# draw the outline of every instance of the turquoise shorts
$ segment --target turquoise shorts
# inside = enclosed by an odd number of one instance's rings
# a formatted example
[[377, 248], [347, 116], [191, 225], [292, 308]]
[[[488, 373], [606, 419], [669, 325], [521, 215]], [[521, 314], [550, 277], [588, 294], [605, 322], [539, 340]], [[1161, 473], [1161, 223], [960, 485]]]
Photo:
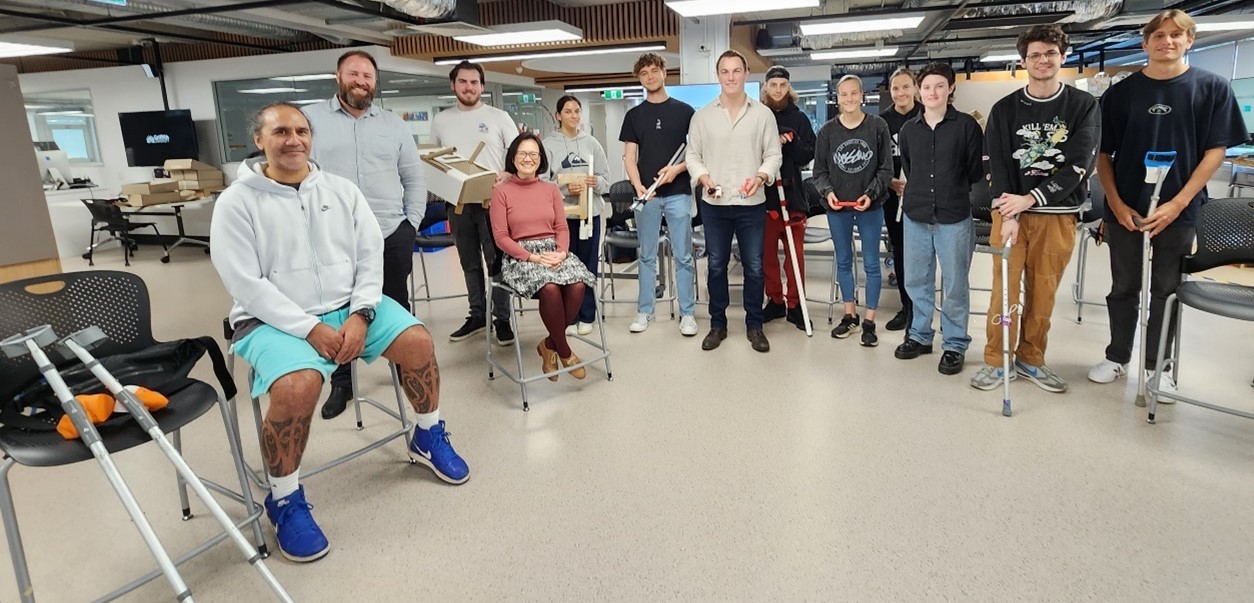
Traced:
[[[284, 332], [269, 325], [261, 325], [236, 343], [234, 349], [255, 371], [250, 395], [255, 398], [267, 393], [274, 382], [284, 375], [302, 370], [311, 369], [321, 373], [325, 381], [338, 366], [332, 361], [322, 358], [308, 341]], [[367, 330], [364, 349], [360, 357], [369, 363], [378, 358], [402, 332], [411, 327], [424, 324], [393, 300], [385, 296], [376, 308], [376, 317]], [[347, 307], [317, 317], [321, 322], [338, 330], [350, 315]]]

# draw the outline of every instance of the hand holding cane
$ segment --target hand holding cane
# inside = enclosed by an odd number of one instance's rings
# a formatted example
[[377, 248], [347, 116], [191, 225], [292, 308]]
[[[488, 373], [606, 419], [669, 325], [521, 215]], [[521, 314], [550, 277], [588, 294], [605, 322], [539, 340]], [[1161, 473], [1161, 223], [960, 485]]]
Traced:
[[793, 235], [790, 220], [790, 214], [787, 206], [786, 195], [782, 178], [777, 178], [776, 183], [780, 206], [780, 215], [783, 222], [786, 241], [786, 252], [791, 260], [793, 274], [791, 276], [796, 285], [806, 333], [808, 337], [814, 336], [807, 305], [803, 279], [801, 275], [800, 261], [795, 252]]
[[[1135, 405], [1139, 407], [1146, 407], [1146, 390], [1147, 348], [1149, 321], [1149, 309], [1151, 301], [1151, 273], [1153, 252], [1149, 232], [1142, 232], [1142, 264], [1141, 269], [1142, 281], [1139, 314], [1140, 336], [1140, 377]], [[1176, 158], [1176, 152], [1159, 152], [1151, 151], [1146, 153], [1144, 160], [1145, 170], [1145, 183], [1154, 185], [1147, 216], [1153, 215], [1159, 204], [1162, 185]], [[1133, 219], [1137, 226], [1141, 227], [1143, 223], [1133, 213]]]

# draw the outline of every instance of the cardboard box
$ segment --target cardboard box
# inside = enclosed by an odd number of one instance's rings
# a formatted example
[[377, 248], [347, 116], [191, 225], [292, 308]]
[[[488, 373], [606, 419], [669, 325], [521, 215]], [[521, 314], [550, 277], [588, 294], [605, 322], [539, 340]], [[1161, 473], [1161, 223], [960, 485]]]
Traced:
[[490, 201], [497, 174], [475, 161], [484, 144], [480, 143], [473, 154], [468, 158], [458, 154], [454, 148], [420, 149], [426, 183], [429, 192], [447, 201], [456, 205], [456, 213], [460, 214], [463, 204], [483, 204]]
[[191, 159], [170, 159], [164, 163], [163, 168], [168, 171], [173, 170], [217, 171], [220, 171], [213, 166]]
[[125, 195], [135, 194], [140, 195], [146, 195], [176, 191], [178, 190], [178, 185], [176, 181], [171, 179], [159, 179], [155, 181], [124, 184], [121, 188], [121, 192]]
[[169, 170], [170, 179], [177, 180], [216, 180], [220, 181], [224, 179], [224, 174], [218, 169], [200, 171], [196, 170]]
[[184, 190], [195, 190], [224, 189], [224, 183], [220, 180], [213, 181], [195, 180], [179, 180], [177, 183], [177, 189], [181, 191]]
[[[564, 197], [565, 205], [565, 211], [567, 219], [576, 219], [583, 220], [588, 218], [589, 210], [589, 196], [592, 192], [586, 186], [581, 194], [580, 194], [576, 203], [572, 204], [567, 201], [568, 197]], [[567, 185], [571, 183], [578, 183], [585, 182], [588, 175], [576, 173], [564, 173], [557, 175], [557, 183], [560, 185]]]
[[165, 192], [149, 194], [127, 194], [126, 205], [133, 207], [142, 207], [154, 205], [173, 203], [185, 200], [179, 191]]

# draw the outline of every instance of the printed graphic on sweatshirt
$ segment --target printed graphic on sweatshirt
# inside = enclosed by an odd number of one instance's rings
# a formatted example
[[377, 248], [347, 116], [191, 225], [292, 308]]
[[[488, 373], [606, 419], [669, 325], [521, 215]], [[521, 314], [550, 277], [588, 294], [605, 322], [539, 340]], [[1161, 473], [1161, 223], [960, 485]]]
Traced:
[[833, 157], [833, 161], [844, 173], [855, 174], [860, 173], [869, 166], [874, 156], [874, 152], [868, 143], [860, 139], [850, 139], [840, 144], [835, 151]]
[[1069, 131], [1068, 124], [1055, 116], [1051, 122], [1023, 124], [1016, 133], [1022, 142], [1021, 148], [1013, 153], [1012, 158], [1017, 159], [1024, 176], [1051, 176], [1066, 163], [1066, 157], [1057, 146], [1068, 140]]
[[586, 160], [585, 160], [574, 152], [569, 152], [567, 156], [561, 161], [561, 168], [566, 170], [574, 168], [583, 168], [586, 170], [588, 164]]

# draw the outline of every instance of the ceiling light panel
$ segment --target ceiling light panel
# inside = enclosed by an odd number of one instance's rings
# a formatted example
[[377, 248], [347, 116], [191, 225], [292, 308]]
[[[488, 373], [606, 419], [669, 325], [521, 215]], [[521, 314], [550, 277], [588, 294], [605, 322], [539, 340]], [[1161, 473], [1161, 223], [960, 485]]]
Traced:
[[666, 3], [668, 7], [683, 17], [697, 17], [701, 16], [735, 14], [753, 12], [764, 12], [805, 8], [817, 8], [820, 4], [820, 0], [773, 0], [766, 2], [759, 0], [673, 0]]
[[927, 16], [923, 13], [908, 13], [903, 15], [893, 16], [886, 16], [846, 17], [825, 21], [811, 21], [803, 22], [799, 25], [802, 35], [808, 36], [817, 35], [846, 34], [894, 30], [907, 30], [917, 28]]
[[555, 43], [578, 41], [583, 39], [582, 29], [561, 21], [544, 21], [494, 26], [490, 32], [454, 36], [455, 40], [482, 46], [496, 46], [526, 44]]

